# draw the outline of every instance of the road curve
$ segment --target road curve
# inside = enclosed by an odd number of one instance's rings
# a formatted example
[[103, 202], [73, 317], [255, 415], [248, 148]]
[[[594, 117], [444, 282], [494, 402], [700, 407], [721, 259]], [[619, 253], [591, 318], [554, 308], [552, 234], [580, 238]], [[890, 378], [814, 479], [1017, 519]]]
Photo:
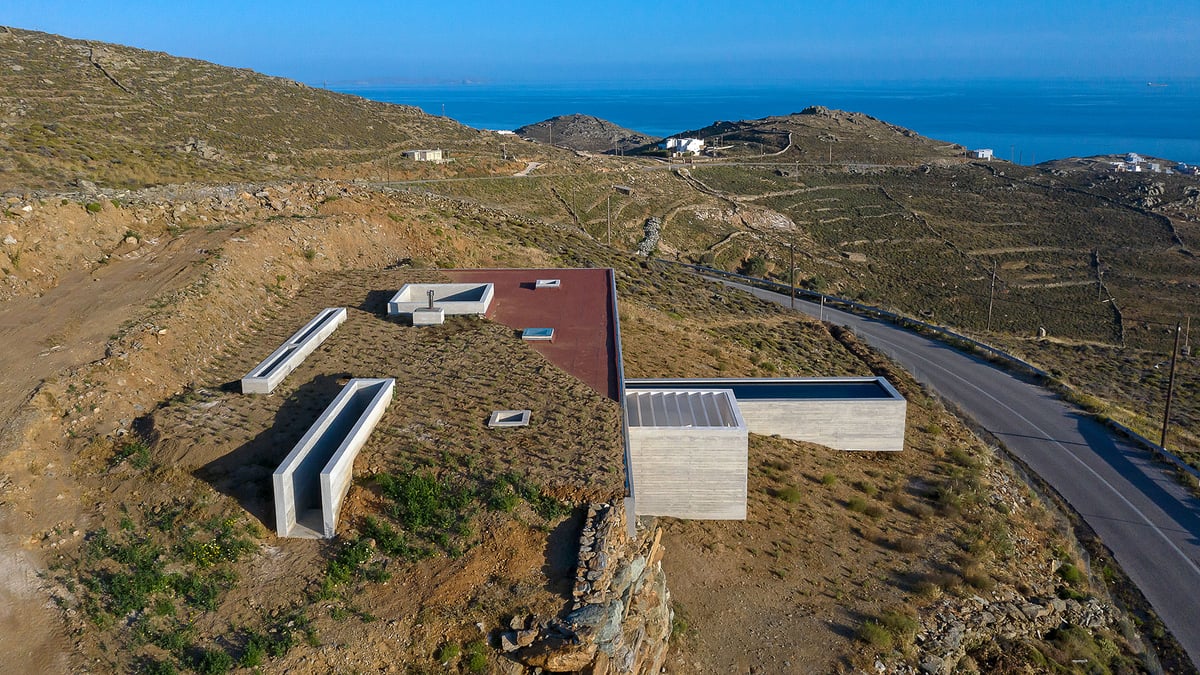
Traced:
[[[885, 322], [859, 316], [797, 299], [797, 310], [850, 328], [863, 340], [901, 364], [922, 382], [970, 416], [1063, 496], [1107, 545], [1118, 563], [1140, 589], [1195, 664], [1200, 664], [1200, 533], [1200, 502], [1179, 484], [1149, 452], [1120, 437], [1042, 387], [1024, 381], [979, 358]], [[788, 306], [789, 296], [731, 282], [722, 282], [766, 299]]]

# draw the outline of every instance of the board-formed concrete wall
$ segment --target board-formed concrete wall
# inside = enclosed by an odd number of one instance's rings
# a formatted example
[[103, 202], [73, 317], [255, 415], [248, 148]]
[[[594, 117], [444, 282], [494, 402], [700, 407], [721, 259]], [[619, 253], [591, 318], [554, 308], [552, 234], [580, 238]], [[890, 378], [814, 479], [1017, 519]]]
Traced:
[[326, 308], [241, 379], [241, 389], [244, 394], [251, 393], [268, 394], [310, 354], [332, 334], [336, 328], [346, 320], [347, 312], [345, 308]]
[[746, 519], [748, 430], [732, 394], [729, 390], [704, 392], [640, 390], [627, 392], [625, 399], [631, 479], [637, 490], [634, 505], [637, 515], [669, 516], [692, 519]]
[[433, 290], [435, 307], [443, 309], [445, 315], [466, 314], [485, 314], [494, 298], [494, 283], [410, 283], [405, 285], [388, 301], [388, 315], [410, 314], [420, 308], [428, 307], [428, 292]]
[[854, 378], [789, 378], [643, 379], [626, 381], [627, 393], [647, 388], [700, 390], [731, 389], [736, 397], [738, 407], [751, 433], [766, 435], [779, 435], [785, 438], [815, 443], [846, 451], [899, 451], [903, 449], [907, 402], [886, 379], [877, 377]]
[[353, 461], [392, 400], [395, 379], [379, 379], [357, 378], [351, 380], [318, 418], [273, 474], [277, 534], [281, 537], [329, 538], [335, 535], [342, 502], [351, 484]]

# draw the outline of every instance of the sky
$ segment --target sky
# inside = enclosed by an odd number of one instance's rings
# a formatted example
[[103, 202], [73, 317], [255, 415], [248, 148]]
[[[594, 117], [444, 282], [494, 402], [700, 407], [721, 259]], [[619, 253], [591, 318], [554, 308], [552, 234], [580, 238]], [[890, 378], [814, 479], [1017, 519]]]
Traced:
[[1200, 77], [1200, 0], [835, 0], [666, 2], [619, 0], [603, 2], [416, 1], [323, 3], [273, 0], [135, 0], [108, 2], [9, 0], [0, 12], [0, 24], [161, 51], [317, 84], [481, 81], [497, 83], [674, 82], [688, 83], [853, 80], [860, 81], [1019, 78], [1077, 78], [1157, 80]]

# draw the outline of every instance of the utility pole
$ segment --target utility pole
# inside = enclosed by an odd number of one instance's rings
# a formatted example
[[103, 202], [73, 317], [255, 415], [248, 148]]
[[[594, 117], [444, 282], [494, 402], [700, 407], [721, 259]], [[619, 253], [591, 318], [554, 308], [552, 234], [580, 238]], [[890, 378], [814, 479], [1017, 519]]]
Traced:
[[832, 143], [828, 143], [828, 163], [832, 165]]
[[553, 123], [549, 121], [549, 144], [552, 148], [553, 146]]
[[992, 324], [994, 297], [996, 278], [996, 263], [993, 261], [988, 309], [987, 330], [989, 333], [991, 330]]
[[1180, 336], [1182, 331], [1181, 325], [1177, 322], [1170, 368], [1161, 437], [1160, 446], [1166, 448], [1168, 428], [1172, 405], [1173, 389], [1175, 378], [1177, 357], [1179, 349]]
[[795, 310], [795, 301], [796, 295], [795, 280], [794, 243], [794, 235], [790, 243], [790, 261], [789, 268], [790, 301], [791, 309]]

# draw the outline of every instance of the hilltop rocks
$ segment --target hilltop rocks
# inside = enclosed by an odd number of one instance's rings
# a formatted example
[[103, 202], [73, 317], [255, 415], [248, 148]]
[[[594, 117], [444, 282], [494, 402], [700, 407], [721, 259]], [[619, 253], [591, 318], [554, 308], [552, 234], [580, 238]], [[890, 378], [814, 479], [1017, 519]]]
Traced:
[[658, 217], [649, 217], [644, 224], [644, 236], [637, 246], [637, 252], [639, 256], [648, 257], [654, 254], [658, 247], [660, 241], [662, 222]]
[[580, 151], [586, 151], [610, 154], [622, 153], [657, 142], [659, 138], [621, 127], [611, 122], [588, 115], [574, 114], [555, 117], [518, 128], [514, 132], [523, 138]]
[[221, 159], [221, 153], [205, 141], [191, 137], [183, 144], [175, 147], [175, 151], [183, 153], [190, 153], [194, 152], [202, 158], [212, 160]]
[[1095, 598], [1082, 601], [1072, 599], [1046, 598], [1029, 599], [1015, 596], [988, 600], [975, 595], [962, 606], [954, 606], [954, 601], [946, 600], [928, 613], [916, 638], [921, 672], [931, 675], [941, 675], [953, 672], [968, 653], [987, 644], [1030, 637], [1041, 638], [1054, 629], [1068, 624], [1096, 630], [1114, 623], [1117, 618], [1117, 610]]

